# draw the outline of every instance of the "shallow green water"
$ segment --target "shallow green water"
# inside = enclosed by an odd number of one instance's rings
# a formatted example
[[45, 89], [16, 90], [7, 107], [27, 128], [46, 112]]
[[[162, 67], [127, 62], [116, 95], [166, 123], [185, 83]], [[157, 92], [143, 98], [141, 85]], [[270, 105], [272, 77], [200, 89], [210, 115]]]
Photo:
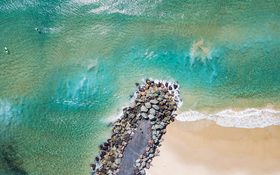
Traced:
[[[148, 77], [178, 81], [180, 83], [184, 109], [192, 108], [198, 110], [220, 108], [229, 108], [237, 106], [248, 107], [262, 107], [268, 104], [279, 108], [280, 97], [280, 3], [276, 1], [221, 1], [209, 2], [205, 0], [195, 1], [81, 1], [51, 1], [53, 2], [30, 0], [17, 1], [4, 0], [0, 2], [0, 146], [0, 174], [29, 174], [33, 175], [58, 174], [88, 174], [90, 162], [97, 152], [97, 145], [105, 139], [110, 129], [104, 121], [119, 110], [129, 99], [134, 90], [134, 83]], [[4, 47], [9, 48], [10, 54], [5, 54]], [[35, 31], [36, 26], [42, 33]]]

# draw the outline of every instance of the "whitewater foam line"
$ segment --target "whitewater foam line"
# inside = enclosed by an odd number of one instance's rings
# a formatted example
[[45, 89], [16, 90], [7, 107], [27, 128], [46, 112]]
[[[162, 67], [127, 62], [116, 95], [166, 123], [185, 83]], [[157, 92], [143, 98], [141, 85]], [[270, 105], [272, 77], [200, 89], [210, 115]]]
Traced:
[[224, 127], [248, 128], [262, 128], [274, 125], [280, 125], [280, 111], [279, 111], [272, 109], [267, 108], [259, 109], [253, 108], [249, 108], [241, 111], [235, 111], [231, 109], [224, 110], [220, 112], [212, 114], [208, 114], [190, 110], [182, 113], [176, 117], [177, 120], [182, 121], [189, 121], [208, 120], [213, 121], [217, 124]]

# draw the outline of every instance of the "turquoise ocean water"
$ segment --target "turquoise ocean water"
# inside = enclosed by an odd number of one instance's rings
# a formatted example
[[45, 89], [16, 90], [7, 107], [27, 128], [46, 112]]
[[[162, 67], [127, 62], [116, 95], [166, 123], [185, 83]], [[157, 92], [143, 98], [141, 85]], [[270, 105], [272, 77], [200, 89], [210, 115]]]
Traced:
[[[181, 112], [189, 110], [204, 112], [222, 111], [228, 109], [246, 110], [248, 108], [260, 109], [269, 108], [279, 116], [280, 98], [280, 1], [223, 1], [209, 1], [205, 0], [189, 1], [140, 0], [136, 1], [122, 0], [72, 0], [67, 1], [57, 0], [49, 1], [27, 0], [0, 0], [0, 7], [0, 175], [54, 175], [58, 174], [77, 175], [88, 174], [90, 170], [89, 165], [98, 150], [98, 146], [109, 134], [110, 129], [107, 125], [107, 119], [120, 111], [121, 107], [129, 102], [129, 97], [135, 90], [134, 83], [148, 77], [176, 81], [181, 85], [181, 93], [183, 101]], [[10, 53], [6, 54], [4, 47], [7, 47]]]

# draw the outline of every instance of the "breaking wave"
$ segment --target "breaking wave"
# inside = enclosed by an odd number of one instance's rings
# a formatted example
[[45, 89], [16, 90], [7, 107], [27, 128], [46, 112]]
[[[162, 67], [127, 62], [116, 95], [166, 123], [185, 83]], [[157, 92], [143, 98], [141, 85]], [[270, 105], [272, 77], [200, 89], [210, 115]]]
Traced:
[[[93, 3], [94, 3], [98, 5], [98, 7], [91, 10], [92, 13], [97, 14], [103, 13], [108, 14], [116, 14], [114, 13], [121, 14], [131, 16], [135, 16], [148, 15], [148, 13], [154, 10], [161, 1], [162, 0], [158, 0], [151, 2], [142, 0], [138, 1], [121, 0], [115, 1], [110, 0], [105, 2], [93, 1]], [[88, 1], [84, 0], [87, 2], [88, 2]], [[89, 1], [90, 2], [91, 4], [91, 1]]]
[[[21, 121], [19, 116], [21, 112], [20, 106], [13, 104], [7, 100], [3, 99], [0, 99], [0, 125], [6, 125], [15, 124]], [[0, 130], [6, 128], [1, 128], [0, 126]]]
[[16, 10], [24, 10], [30, 7], [35, 7], [38, 3], [35, 2], [38, 0], [23, 0], [21, 1], [3, 1], [1, 5], [0, 3], [0, 12], [8, 12]]
[[280, 125], [280, 111], [279, 111], [272, 109], [267, 108], [259, 109], [253, 108], [249, 108], [241, 111], [235, 111], [231, 109], [224, 110], [220, 112], [212, 114], [208, 114], [190, 110], [182, 113], [178, 115], [176, 119], [180, 121], [189, 121], [208, 120], [213, 121], [217, 124], [224, 127], [250, 128], [262, 128], [274, 125]]

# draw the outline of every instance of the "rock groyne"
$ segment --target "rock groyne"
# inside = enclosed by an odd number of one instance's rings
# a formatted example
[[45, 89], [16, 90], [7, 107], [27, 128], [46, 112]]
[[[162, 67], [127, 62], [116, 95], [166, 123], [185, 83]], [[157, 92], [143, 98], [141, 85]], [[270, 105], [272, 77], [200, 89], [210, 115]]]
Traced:
[[153, 158], [159, 154], [158, 148], [161, 144], [162, 140], [162, 136], [166, 133], [166, 126], [174, 121], [179, 102], [179, 84], [162, 81], [154, 81], [147, 78], [143, 84], [136, 83], [137, 89], [134, 95], [134, 100], [130, 103], [129, 107], [124, 108], [121, 118], [114, 122], [111, 137], [104, 143], [100, 145], [100, 150], [99, 154], [95, 159], [95, 163], [91, 165], [92, 169], [92, 175], [145, 175], [145, 170], [150, 167]]

